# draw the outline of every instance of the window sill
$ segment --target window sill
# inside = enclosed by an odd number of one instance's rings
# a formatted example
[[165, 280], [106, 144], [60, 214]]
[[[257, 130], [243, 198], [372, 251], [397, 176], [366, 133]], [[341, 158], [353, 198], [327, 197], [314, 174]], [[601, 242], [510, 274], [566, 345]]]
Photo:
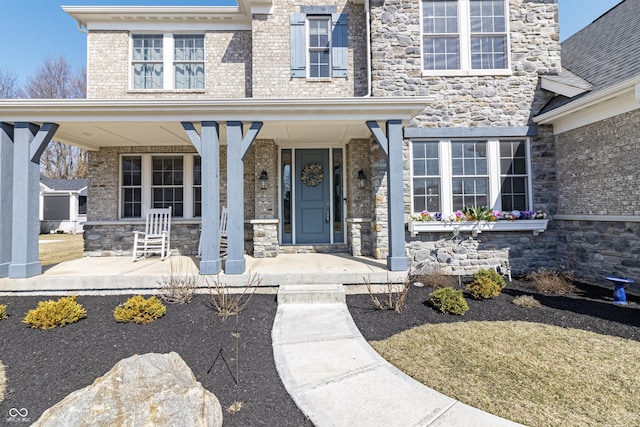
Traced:
[[482, 69], [478, 70], [422, 70], [422, 77], [454, 77], [477, 76], [511, 76], [513, 73], [511, 69]]
[[524, 219], [526, 220], [507, 221], [503, 220], [494, 222], [483, 221], [473, 222], [453, 222], [431, 221], [427, 222], [411, 221], [408, 224], [408, 230], [413, 238], [419, 233], [440, 232], [454, 233], [454, 231], [463, 232], [470, 232], [474, 236], [483, 232], [531, 231], [536, 235], [546, 230], [549, 219]]
[[332, 82], [332, 78], [330, 77], [307, 77], [306, 80], [308, 82]]
[[197, 94], [202, 93], [206, 93], [206, 89], [130, 89], [126, 91], [129, 94], [141, 94], [156, 93], [160, 94], [165, 93], [169, 94], [172, 93], [195, 93]]

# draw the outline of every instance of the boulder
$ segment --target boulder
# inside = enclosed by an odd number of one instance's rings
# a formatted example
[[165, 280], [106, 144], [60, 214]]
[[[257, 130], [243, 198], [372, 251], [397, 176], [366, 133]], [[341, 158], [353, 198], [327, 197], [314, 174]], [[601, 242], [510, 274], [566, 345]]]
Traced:
[[176, 352], [165, 354], [150, 353], [143, 355], [136, 355], [120, 361], [105, 375], [95, 380], [93, 384], [70, 394], [60, 402], [44, 412], [40, 418], [33, 426], [178, 426], [222, 426], [222, 407], [214, 394], [205, 389], [196, 379], [191, 370]]

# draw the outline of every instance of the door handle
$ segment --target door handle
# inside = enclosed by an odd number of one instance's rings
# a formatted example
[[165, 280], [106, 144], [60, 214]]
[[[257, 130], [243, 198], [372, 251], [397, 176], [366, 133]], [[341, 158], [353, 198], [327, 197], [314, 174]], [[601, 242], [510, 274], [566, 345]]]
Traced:
[[325, 213], [326, 211], [326, 222], [330, 222], [330, 206], [328, 202], [326, 205]]

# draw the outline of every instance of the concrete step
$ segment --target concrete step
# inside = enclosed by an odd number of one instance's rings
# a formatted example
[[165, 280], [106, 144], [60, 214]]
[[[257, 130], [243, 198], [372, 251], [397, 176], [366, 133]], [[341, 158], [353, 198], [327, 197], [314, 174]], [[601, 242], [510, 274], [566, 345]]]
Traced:
[[346, 303], [346, 299], [344, 286], [340, 284], [305, 284], [303, 285], [283, 285], [279, 286], [277, 297], [278, 304], [301, 304], [324, 303]]

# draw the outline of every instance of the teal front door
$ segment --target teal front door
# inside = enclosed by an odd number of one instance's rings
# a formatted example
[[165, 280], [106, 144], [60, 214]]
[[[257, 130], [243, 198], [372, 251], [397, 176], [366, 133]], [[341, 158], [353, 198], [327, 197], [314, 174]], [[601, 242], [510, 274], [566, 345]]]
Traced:
[[297, 149], [295, 153], [295, 195], [296, 199], [295, 208], [295, 240], [297, 244], [330, 243], [331, 223], [330, 182], [329, 149]]

